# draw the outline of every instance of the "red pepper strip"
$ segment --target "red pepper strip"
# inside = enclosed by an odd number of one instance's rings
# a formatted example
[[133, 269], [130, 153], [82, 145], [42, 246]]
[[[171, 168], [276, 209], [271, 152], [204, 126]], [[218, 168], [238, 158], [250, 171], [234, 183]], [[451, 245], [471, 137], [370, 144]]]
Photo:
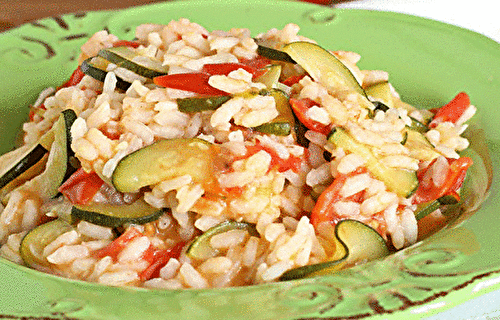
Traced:
[[143, 235], [142, 233], [135, 228], [132, 227], [125, 232], [108, 245], [105, 247], [95, 252], [95, 256], [98, 258], [102, 258], [108, 256], [110, 256], [115, 262], [119, 254], [131, 241]]
[[227, 75], [231, 72], [237, 70], [241, 68], [250, 73], [254, 76], [257, 72], [258, 70], [250, 66], [246, 65], [242, 63], [219, 63], [217, 64], [206, 64], [203, 66], [201, 71], [207, 73], [211, 75]]
[[291, 76], [284, 80], [282, 83], [288, 86], [291, 86], [297, 83], [306, 76], [304, 75], [298, 75], [294, 76]]
[[[366, 168], [362, 167], [352, 172], [345, 174], [339, 174], [328, 188], [321, 193], [311, 213], [311, 223], [316, 227], [323, 222], [329, 222], [335, 225], [342, 218], [336, 214], [333, 207], [335, 203], [343, 199], [340, 193], [341, 189], [344, 185], [348, 178], [366, 172]], [[363, 197], [363, 191], [345, 199], [351, 201], [360, 202]]]
[[267, 153], [271, 155], [271, 160], [270, 169], [276, 168], [278, 172], [284, 172], [290, 170], [290, 169], [295, 172], [299, 171], [303, 158], [298, 157], [291, 155], [286, 159], [280, 158], [276, 151], [269, 147], [257, 143], [256, 145], [247, 147], [247, 153], [242, 157], [237, 159], [237, 160], [249, 158], [251, 156], [262, 150], [266, 151]]
[[178, 259], [181, 253], [185, 243], [181, 242], [175, 245], [171, 248], [162, 250], [156, 249], [151, 245], [148, 249], [143, 255], [142, 259], [150, 263], [148, 267], [143, 271], [139, 275], [141, 281], [145, 281], [150, 279], [159, 277], [160, 270], [166, 265], [171, 258], [175, 258]]
[[177, 74], [158, 76], [153, 79], [154, 83], [159, 86], [175, 89], [188, 91], [200, 94], [202, 95], [213, 96], [230, 95], [225, 92], [215, 88], [211, 86], [208, 82], [210, 75], [206, 73], [185, 73], [183, 74]]
[[80, 67], [79, 65], [74, 71], [67, 82], [66, 82], [56, 89], [58, 90], [65, 87], [75, 86], [76, 85], [81, 81], [85, 74], [83, 72]]
[[80, 168], [72, 174], [57, 190], [67, 197], [72, 204], [81, 204], [83, 205], [87, 203], [92, 199], [102, 186], [105, 182], [94, 172], [87, 173], [83, 168]]
[[437, 109], [435, 115], [429, 125], [429, 127], [434, 128], [440, 123], [445, 122], [449, 122], [456, 123], [470, 105], [470, 99], [468, 95], [464, 92], [460, 92], [447, 104]]
[[[461, 186], [465, 178], [468, 169], [473, 163], [471, 158], [467, 157], [462, 157], [458, 159], [448, 159], [449, 167], [446, 179], [443, 185], [438, 187], [431, 183], [430, 186], [424, 186], [420, 183], [413, 200], [413, 204], [418, 204], [436, 200], [441, 197], [447, 195], [452, 195], [457, 196], [457, 191]], [[418, 172], [419, 182], [425, 174], [435, 162], [434, 160], [429, 166], [423, 169]]]
[[307, 98], [305, 99], [295, 99], [291, 98], [289, 101], [293, 111], [297, 117], [300, 122], [306, 127], [311, 130], [322, 133], [322, 134], [327, 135], [331, 132], [331, 125], [325, 125], [310, 118], [306, 114], [307, 110], [313, 106], [318, 104], [312, 100]]
[[239, 59], [239, 62], [243, 64], [253, 68], [257, 70], [261, 69], [271, 64], [272, 63], [270, 59], [263, 57], [259, 56], [253, 59], [245, 59], [243, 58]]
[[140, 46], [140, 43], [136, 41], [119, 40], [113, 44], [113, 47], [118, 47], [125, 46], [129, 47], [136, 48]]

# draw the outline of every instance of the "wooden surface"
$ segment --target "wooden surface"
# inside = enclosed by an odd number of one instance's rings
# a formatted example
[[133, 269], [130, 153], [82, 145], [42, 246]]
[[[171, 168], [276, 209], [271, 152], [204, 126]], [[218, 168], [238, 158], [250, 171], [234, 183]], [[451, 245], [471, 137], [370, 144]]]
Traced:
[[[68, 13], [74, 13], [95, 10], [115, 9], [167, 1], [172, 0], [0, 0], [0, 31], [6, 30], [12, 27], [41, 18], [52, 16], [56, 16]], [[306, 1], [324, 4], [331, 3], [336, 3], [346, 1], [344, 0], [338, 0], [334, 1], [328, 0], [303, 0]]]
[[98, 10], [122, 8], [164, 1], [166, 0], [0, 0], [0, 31], [31, 21], [42, 18], [52, 16], [56, 16], [67, 13], [73, 13], [94, 10]]

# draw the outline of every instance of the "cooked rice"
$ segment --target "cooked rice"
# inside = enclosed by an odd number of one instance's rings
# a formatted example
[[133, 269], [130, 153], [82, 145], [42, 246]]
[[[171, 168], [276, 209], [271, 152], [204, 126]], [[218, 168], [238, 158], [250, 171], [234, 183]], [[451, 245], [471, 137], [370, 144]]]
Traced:
[[[43, 111], [34, 113], [33, 120], [23, 125], [25, 145], [32, 145], [51, 128], [63, 110], [73, 109], [78, 117], [71, 128], [71, 147], [84, 170], [97, 173], [107, 184], [94, 198], [94, 202], [130, 203], [141, 197], [151, 206], [165, 211], [157, 220], [141, 225], [125, 225], [122, 231], [134, 229], [142, 235], [126, 243], [117, 255], [99, 256], [115, 238], [117, 230], [84, 221], [78, 222], [72, 230], [59, 235], [43, 248], [42, 256], [51, 272], [67, 277], [117, 286], [130, 285], [165, 289], [226, 287], [275, 281], [289, 269], [327, 261], [333, 252], [331, 227], [313, 226], [309, 213], [315, 208], [317, 197], [341, 175], [349, 175], [339, 193], [342, 198], [331, 206], [338, 218], [359, 220], [374, 228], [398, 250], [417, 241], [418, 230], [412, 202], [387, 189], [384, 183], [368, 173], [356, 171], [366, 165], [364, 157], [333, 146], [324, 133], [308, 129], [304, 134], [309, 146], [297, 145], [293, 133], [285, 137], [260, 133], [251, 129], [275, 120], [280, 114], [274, 98], [269, 95], [251, 94], [267, 88], [263, 83], [255, 82], [252, 74], [241, 68], [224, 75], [211, 75], [207, 83], [234, 96], [214, 111], [187, 113], [179, 111], [176, 99], [197, 96], [192, 92], [155, 86], [147, 79], [115, 64], [109, 64], [103, 84], [86, 74], [78, 85], [57, 90], [50, 88], [43, 90], [32, 107]], [[411, 124], [411, 117], [423, 122], [429, 116], [428, 111], [419, 111], [403, 104], [393, 86], [390, 92], [398, 102], [395, 107], [385, 111], [377, 110], [363, 98], [347, 91], [338, 83], [330, 89], [306, 75], [288, 90], [294, 98], [314, 100], [314, 104], [304, 115], [324, 126], [342, 127], [359, 142], [367, 146], [386, 166], [415, 171], [424, 165], [402, 144], [404, 127]], [[247, 28], [211, 32], [185, 18], [164, 25], [144, 24], [135, 29], [142, 60], [151, 57], [167, 67], [170, 74], [200, 71], [206, 63], [234, 63], [257, 58], [257, 45]], [[162, 139], [195, 137], [219, 145], [222, 158], [216, 180], [217, 187], [227, 193], [217, 198], [206, 183], [199, 183], [189, 174], [168, 178], [136, 193], [120, 194], [111, 186], [111, 179], [118, 162], [131, 153]], [[35, 178], [10, 192], [0, 207], [0, 256], [23, 265], [19, 251], [23, 237], [48, 217], [58, 216], [58, 212], [47, 212], [51, 199], [44, 198], [40, 179]], [[449, 165], [446, 158], [458, 158], [458, 152], [468, 148], [469, 142], [461, 136], [476, 109], [471, 105], [456, 123], [442, 122], [424, 134], [440, 155], [422, 178], [421, 184], [427, 186], [444, 184]], [[207, 245], [212, 248], [211, 256], [200, 260], [186, 255], [186, 247], [195, 237], [228, 220], [255, 224], [255, 234], [245, 229], [229, 230], [213, 235]], [[356, 65], [361, 56], [355, 52], [335, 51], [336, 55], [365, 87], [389, 80], [387, 72], [378, 70], [360, 70]], [[315, 42], [298, 34], [298, 25], [288, 24], [282, 30], [272, 29], [258, 36], [269, 46], [278, 49], [293, 41]], [[119, 39], [106, 31], [98, 31], [82, 46], [79, 62], [97, 55], [100, 49], [112, 47]], [[143, 278], [151, 263], [150, 259], [163, 250], [173, 250], [178, 243], [186, 244], [178, 256], [173, 256], [150, 278]], [[302, 67], [283, 64], [284, 77], [304, 73]], [[118, 77], [132, 84], [125, 93], [116, 89]], [[298, 158], [298, 167], [278, 169], [276, 163], [291, 163]], [[262, 148], [256, 152], [251, 151], [257, 146]]]

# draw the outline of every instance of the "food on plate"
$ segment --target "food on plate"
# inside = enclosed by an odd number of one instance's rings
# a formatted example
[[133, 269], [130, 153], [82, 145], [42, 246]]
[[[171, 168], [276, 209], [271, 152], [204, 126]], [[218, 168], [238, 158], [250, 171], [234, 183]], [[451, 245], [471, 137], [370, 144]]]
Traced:
[[402, 101], [385, 71], [358, 69], [359, 53], [331, 50], [299, 34], [299, 26], [291, 24], [252, 37], [250, 30], [237, 28], [226, 31], [210, 31], [184, 18], [164, 25], [144, 24], [137, 27], [135, 40], [120, 39], [104, 30], [96, 33], [82, 46], [78, 66], [65, 84], [43, 90], [30, 110], [22, 146], [0, 157], [0, 256], [45, 273], [109, 285], [172, 289], [229, 287], [288, 280], [325, 274], [382, 257], [419, 241], [419, 229], [433, 230], [446, 220], [442, 208], [460, 202], [460, 189], [473, 160], [460, 154], [469, 144], [462, 134], [476, 110], [466, 93], [458, 93], [447, 105], [431, 110], [420, 110]]

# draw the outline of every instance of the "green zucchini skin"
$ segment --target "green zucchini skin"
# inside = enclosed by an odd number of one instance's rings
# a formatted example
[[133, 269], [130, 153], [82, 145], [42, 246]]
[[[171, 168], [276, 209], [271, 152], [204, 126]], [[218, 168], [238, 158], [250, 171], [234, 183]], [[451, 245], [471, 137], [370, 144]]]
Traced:
[[[107, 71], [92, 62], [92, 58], [91, 58], [84, 60], [81, 65], [81, 68], [82, 72], [91, 77], [99, 81], [104, 82], [104, 81], [106, 77]], [[121, 90], [126, 91], [131, 85], [131, 83], [124, 80], [118, 77], [117, 76], [117, 80], [116, 87]]]
[[19, 251], [23, 262], [29, 267], [49, 273], [55, 272], [50, 268], [50, 264], [43, 256], [43, 251], [46, 246], [52, 242], [59, 236], [69, 231], [74, 230], [73, 226], [67, 222], [61, 219], [58, 219], [42, 224], [28, 232], [22, 239]]
[[[12, 166], [6, 167], [0, 177], [0, 195], [3, 197], [14, 188], [24, 181], [32, 179], [38, 179], [42, 187], [41, 194], [43, 197], [50, 198], [55, 197], [58, 193], [58, 188], [76, 169], [71, 164], [71, 158], [74, 154], [70, 147], [71, 143], [71, 137], [70, 128], [76, 118], [76, 114], [73, 110], [69, 109], [63, 111], [54, 125], [47, 133], [43, 135], [37, 143], [22, 154], [18, 156], [19, 150], [25, 149], [19, 149], [3, 156], [5, 160], [12, 156]], [[49, 157], [45, 156], [49, 153]]]
[[71, 165], [71, 157], [74, 153], [71, 149], [71, 135], [70, 130], [72, 123], [76, 120], [76, 115], [74, 111], [69, 108], [61, 113], [59, 118], [51, 129], [54, 131], [54, 141], [49, 151], [49, 158], [44, 172], [35, 178], [40, 180], [42, 185], [44, 186], [43, 191], [44, 196], [48, 198], [56, 197], [59, 193], [58, 188], [76, 169]]
[[72, 207], [71, 214], [72, 221], [83, 220], [97, 225], [114, 228], [122, 226], [126, 224], [143, 224], [157, 220], [164, 212], [162, 209], [155, 208], [146, 203], [144, 200], [138, 200], [131, 204], [103, 204], [97, 203], [86, 205], [75, 205]]
[[125, 68], [137, 74], [150, 79], [159, 76], [166, 75], [169, 67], [162, 66], [161, 62], [139, 54], [129, 47], [121, 46], [119, 47], [114, 47], [100, 50], [98, 54], [101, 57], [117, 65], [117, 66]]
[[215, 97], [191, 98], [176, 99], [179, 111], [188, 113], [192, 113], [210, 110], [215, 110], [221, 106], [232, 98], [231, 96], [213, 96]]
[[258, 45], [257, 52], [260, 56], [267, 58], [271, 60], [286, 62], [291, 63], [296, 63], [294, 59], [287, 53], [282, 51], [267, 47], [263, 45]]
[[210, 246], [210, 239], [215, 235], [223, 233], [228, 231], [237, 229], [242, 230], [247, 230], [251, 236], [258, 236], [258, 233], [254, 224], [244, 222], [240, 222], [229, 220], [221, 223], [211, 228], [199, 236], [195, 238], [188, 248], [186, 252], [187, 256], [193, 259], [201, 259], [199, 260], [207, 259], [216, 255], [218, 251]]
[[[3, 188], [28, 170], [36, 165], [49, 151], [40, 144], [38, 143], [29, 149], [11, 163], [12, 165], [6, 168], [3, 172], [0, 177], [0, 189]], [[6, 157], [10, 154], [6, 154], [1, 157]], [[9, 153], [12, 155], [14, 153]], [[12, 151], [15, 152], [16, 150]]]
[[390, 251], [385, 241], [376, 230], [365, 224], [356, 220], [347, 219], [339, 222], [334, 227], [332, 226], [334, 238], [331, 240], [335, 242], [336, 251], [331, 261], [300, 267], [289, 270], [282, 275], [279, 279], [283, 281], [293, 280], [307, 277], [330, 274], [340, 270], [344, 268], [352, 266], [359, 262], [364, 262], [379, 259], [389, 255]]
[[269, 122], [253, 128], [255, 130], [262, 133], [271, 134], [281, 136], [286, 136], [292, 133], [295, 126], [295, 118], [292, 110], [289, 103], [288, 98], [282, 91], [274, 89], [268, 93], [273, 96], [279, 114], [276, 118]]

